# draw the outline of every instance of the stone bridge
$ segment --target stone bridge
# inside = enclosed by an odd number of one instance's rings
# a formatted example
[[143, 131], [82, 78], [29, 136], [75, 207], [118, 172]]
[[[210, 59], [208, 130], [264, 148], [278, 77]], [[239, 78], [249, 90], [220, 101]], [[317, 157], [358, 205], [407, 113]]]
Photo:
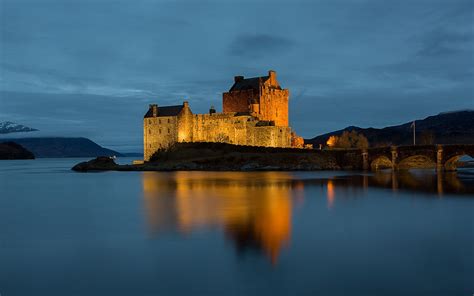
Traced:
[[452, 171], [456, 170], [458, 160], [463, 156], [467, 155], [474, 158], [474, 144], [456, 144], [454, 145], [428, 145], [406, 146], [396, 146], [365, 149], [361, 150], [362, 156], [362, 168], [368, 170], [368, 169], [375, 170], [387, 168], [391, 168], [395, 170], [401, 170], [413, 168], [436, 168], [437, 170]]

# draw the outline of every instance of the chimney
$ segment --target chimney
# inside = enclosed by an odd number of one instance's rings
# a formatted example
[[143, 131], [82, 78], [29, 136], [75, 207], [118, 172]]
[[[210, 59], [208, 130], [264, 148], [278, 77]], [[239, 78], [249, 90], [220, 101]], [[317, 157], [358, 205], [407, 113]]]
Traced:
[[214, 107], [215, 106], [211, 106], [209, 110], [209, 114], [211, 115], [215, 113], [216, 113], [216, 111]]
[[185, 108], [189, 108], [189, 104], [188, 101], [184, 101], [183, 103], [183, 107]]
[[234, 76], [234, 82], [236, 83], [242, 81], [244, 78], [244, 76]]
[[276, 72], [273, 70], [269, 70], [268, 74], [270, 82], [272, 85], [276, 84]]
[[149, 106], [152, 111], [153, 117], [157, 117], [158, 109], [158, 105], [156, 104], [150, 104]]

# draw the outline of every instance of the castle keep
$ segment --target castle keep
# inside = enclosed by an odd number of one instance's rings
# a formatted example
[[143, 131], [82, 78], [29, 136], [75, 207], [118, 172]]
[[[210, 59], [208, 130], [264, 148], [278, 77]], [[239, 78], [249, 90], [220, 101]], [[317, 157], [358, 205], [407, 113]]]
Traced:
[[234, 83], [228, 92], [223, 93], [223, 113], [217, 113], [212, 107], [207, 114], [193, 114], [186, 100], [182, 105], [168, 106], [159, 106], [152, 103], [144, 117], [144, 160], [148, 161], [157, 150], [166, 148], [177, 142], [221, 142], [240, 145], [275, 147], [303, 147], [303, 139], [295, 134], [288, 125], [288, 105], [289, 93], [288, 89], [282, 89], [276, 78], [276, 71], [269, 71], [268, 76], [249, 78], [238, 76], [234, 77]]

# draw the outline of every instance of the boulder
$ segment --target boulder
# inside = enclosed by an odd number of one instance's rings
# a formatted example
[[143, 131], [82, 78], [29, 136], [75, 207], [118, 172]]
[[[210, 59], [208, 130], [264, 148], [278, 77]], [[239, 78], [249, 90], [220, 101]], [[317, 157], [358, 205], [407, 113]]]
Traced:
[[101, 156], [86, 162], [82, 162], [76, 165], [72, 168], [72, 170], [81, 172], [94, 171], [100, 171], [113, 170], [117, 168], [118, 166], [113, 159], [113, 158], [106, 156]]

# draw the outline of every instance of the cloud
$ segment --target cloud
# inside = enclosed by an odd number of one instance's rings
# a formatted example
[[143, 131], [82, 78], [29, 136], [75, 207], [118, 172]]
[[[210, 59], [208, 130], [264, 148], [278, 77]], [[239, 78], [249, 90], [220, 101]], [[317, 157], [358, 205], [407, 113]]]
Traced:
[[291, 49], [294, 45], [294, 42], [289, 39], [283, 37], [267, 34], [246, 34], [237, 36], [230, 44], [229, 47], [229, 51], [231, 55], [244, 57], [257, 58], [267, 55], [272, 55], [279, 54]]
[[416, 54], [420, 56], [437, 57], [442, 57], [447, 55], [451, 55], [463, 53], [468, 53], [472, 54], [474, 50], [474, 31], [458, 32], [448, 31], [445, 29], [439, 29], [433, 31], [423, 38], [422, 47]]
[[[290, 89], [290, 119], [297, 132], [308, 136], [353, 124], [366, 126], [398, 123], [407, 116], [405, 110], [410, 109], [410, 118], [446, 110], [458, 109], [472, 102], [474, 73], [472, 13], [474, 2], [470, 0], [430, 0], [430, 5], [424, 0], [396, 1], [363, 0], [279, 1], [277, 5], [269, 5], [263, 1], [252, 2], [252, 8], [229, 1], [107, 1], [21, 0], [0, 0], [0, 109], [1, 115], [13, 121], [19, 118], [27, 125], [68, 135], [71, 130], [106, 140], [109, 145], [118, 139], [140, 145], [140, 121], [148, 103], [167, 105], [189, 100], [194, 113], [205, 113], [210, 105], [221, 106], [222, 93], [229, 88], [235, 75], [254, 76], [265, 75], [270, 68], [276, 70], [281, 85]], [[79, 121], [83, 124], [73, 124], [67, 120]]]

